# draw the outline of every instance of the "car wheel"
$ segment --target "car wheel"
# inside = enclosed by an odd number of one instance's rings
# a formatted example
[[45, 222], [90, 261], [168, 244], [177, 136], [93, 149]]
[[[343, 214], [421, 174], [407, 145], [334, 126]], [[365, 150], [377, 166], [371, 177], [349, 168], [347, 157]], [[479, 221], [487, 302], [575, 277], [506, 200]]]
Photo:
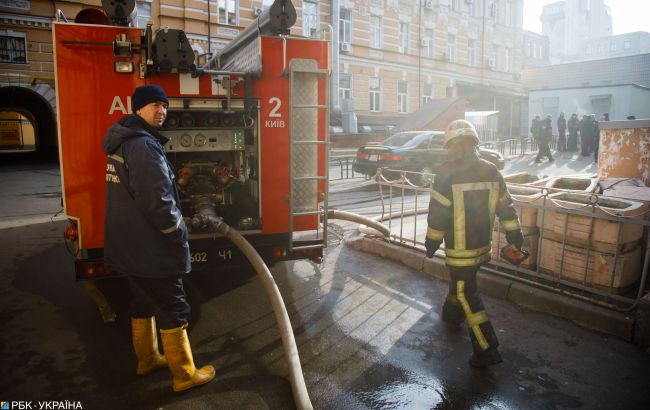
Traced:
[[424, 186], [429, 186], [433, 180], [433, 176], [428, 174], [433, 174], [433, 170], [430, 167], [424, 166], [419, 171], [420, 174], [417, 177], [415, 182], [419, 185]]

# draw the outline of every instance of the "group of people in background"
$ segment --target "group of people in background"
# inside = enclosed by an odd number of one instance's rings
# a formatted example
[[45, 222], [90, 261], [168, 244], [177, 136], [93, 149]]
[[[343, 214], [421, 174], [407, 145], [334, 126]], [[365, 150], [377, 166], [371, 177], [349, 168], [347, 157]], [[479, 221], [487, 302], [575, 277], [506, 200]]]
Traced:
[[[567, 122], [563, 111], [557, 119], [557, 129], [558, 133], [557, 146], [557, 152], [578, 152], [578, 140], [580, 143], [580, 151], [582, 156], [594, 155], [594, 159], [597, 163], [598, 157], [599, 140], [600, 134], [599, 121], [609, 121], [609, 113], [604, 113], [597, 121], [595, 114], [587, 115], [583, 115], [581, 120], [575, 112]], [[554, 162], [551, 152], [549, 143], [553, 138], [553, 133], [552, 116], [548, 115], [543, 120], [538, 114], [532, 121], [531, 127], [530, 131], [538, 146], [538, 152], [535, 162], [540, 163], [544, 157], [547, 157], [549, 162]]]

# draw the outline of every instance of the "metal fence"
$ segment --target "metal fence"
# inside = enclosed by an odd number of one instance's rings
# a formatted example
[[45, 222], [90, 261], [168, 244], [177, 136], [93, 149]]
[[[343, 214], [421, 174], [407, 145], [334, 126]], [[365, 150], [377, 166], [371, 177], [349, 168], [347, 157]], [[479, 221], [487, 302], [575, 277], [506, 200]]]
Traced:
[[[524, 265], [516, 266], [498, 261], [498, 251], [506, 244], [504, 235], [499, 232], [496, 221], [493, 236], [493, 260], [482, 268], [498, 275], [564, 294], [614, 310], [623, 311], [634, 309], [645, 292], [650, 261], [650, 223], [648, 219], [648, 205], [609, 196], [567, 190], [509, 184], [510, 193], [524, 187], [529, 195], [512, 195], [521, 220], [527, 217], [529, 226], [523, 228], [531, 255]], [[427, 227], [426, 217], [432, 185], [420, 186], [411, 181], [420, 181], [419, 173], [380, 169], [375, 177], [380, 190], [381, 214], [377, 219], [386, 223], [391, 231], [391, 241], [397, 244], [422, 250]], [[613, 207], [615, 203], [636, 203], [632, 211]], [[388, 180], [384, 176], [386, 171], [398, 172], [400, 179]], [[444, 256], [443, 250], [437, 256]]]
[[329, 174], [330, 180], [339, 180], [346, 179], [365, 178], [365, 174], [357, 173], [353, 170], [353, 165], [356, 158], [355, 155], [332, 155], [329, 159], [329, 165], [330, 169]]
[[[515, 156], [519, 155], [521, 156], [534, 153], [538, 151], [538, 146], [536, 140], [530, 136], [525, 138], [515, 138], [504, 140], [484, 142], [480, 144], [480, 147], [496, 150], [505, 156]], [[557, 138], [555, 135], [549, 142], [549, 146], [552, 150], [556, 148], [557, 144]]]

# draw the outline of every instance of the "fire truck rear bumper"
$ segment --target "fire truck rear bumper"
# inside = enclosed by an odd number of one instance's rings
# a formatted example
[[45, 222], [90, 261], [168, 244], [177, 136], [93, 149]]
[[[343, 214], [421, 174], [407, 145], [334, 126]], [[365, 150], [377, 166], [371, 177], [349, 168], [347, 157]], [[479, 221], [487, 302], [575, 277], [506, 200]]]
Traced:
[[[232, 242], [222, 237], [190, 240], [190, 254], [193, 272], [206, 273], [223, 268], [233, 268], [251, 266], [246, 257]], [[269, 267], [273, 266], [276, 262], [285, 260], [308, 259], [315, 261], [321, 261], [323, 254], [322, 241], [314, 241], [294, 242], [294, 247], [303, 248], [290, 251], [288, 246], [289, 240], [288, 234], [245, 236]], [[102, 250], [93, 250], [91, 259], [80, 259], [75, 261], [76, 280], [89, 280], [123, 276], [105, 268], [103, 264]]]

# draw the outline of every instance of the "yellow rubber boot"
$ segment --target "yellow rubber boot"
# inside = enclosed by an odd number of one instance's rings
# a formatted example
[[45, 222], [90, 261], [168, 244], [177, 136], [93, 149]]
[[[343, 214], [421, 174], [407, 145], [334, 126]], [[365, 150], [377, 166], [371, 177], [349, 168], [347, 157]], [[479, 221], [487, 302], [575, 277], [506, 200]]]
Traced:
[[199, 369], [195, 367], [189, 341], [186, 330], [188, 324], [185, 324], [178, 328], [166, 330], [161, 329], [161, 335], [164, 352], [167, 358], [168, 366], [173, 376], [173, 391], [178, 392], [184, 391], [207, 383], [215, 377], [215, 370], [213, 366], [207, 365]]
[[166, 358], [160, 354], [158, 347], [158, 343], [156, 331], [155, 318], [153, 317], [143, 319], [139, 318], [131, 318], [132, 330], [132, 338], [134, 350], [138, 361], [136, 373], [139, 375], [146, 375], [157, 369], [165, 367], [168, 364]]

